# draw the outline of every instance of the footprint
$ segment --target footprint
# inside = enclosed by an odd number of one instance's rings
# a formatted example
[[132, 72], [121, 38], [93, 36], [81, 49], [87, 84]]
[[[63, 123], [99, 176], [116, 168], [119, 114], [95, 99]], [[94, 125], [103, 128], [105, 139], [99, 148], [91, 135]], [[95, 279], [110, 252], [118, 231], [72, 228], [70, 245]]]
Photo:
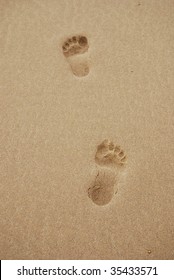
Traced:
[[95, 156], [95, 161], [97, 165], [97, 169], [98, 171], [94, 181], [90, 187], [88, 189], [88, 195], [91, 200], [96, 204], [102, 206], [103, 206], [109, 203], [112, 199], [117, 189], [120, 175], [121, 171], [119, 168], [124, 166], [126, 162], [126, 156], [123, 150], [112, 142], [107, 139], [105, 139], [99, 146], [98, 144], [97, 150]]
[[98, 144], [97, 150], [95, 156], [95, 160], [97, 164], [102, 165], [113, 167], [119, 167], [123, 166], [126, 162], [126, 156], [124, 152], [121, 148], [120, 146], [116, 145], [112, 142], [107, 139], [105, 139], [99, 146]]
[[78, 77], [82, 77], [88, 75], [89, 71], [89, 66], [87, 56], [87, 52], [89, 47], [87, 37], [82, 35], [77, 35], [79, 36], [74, 36], [70, 38], [69, 38], [63, 43], [62, 47], [63, 53], [69, 63], [71, 68], [74, 75]]
[[100, 206], [103, 206], [109, 203], [114, 195], [115, 191], [115, 185], [117, 178], [115, 172], [106, 168], [101, 168], [97, 170], [99, 171], [98, 172], [92, 185], [88, 190], [88, 195], [91, 200], [96, 204]]

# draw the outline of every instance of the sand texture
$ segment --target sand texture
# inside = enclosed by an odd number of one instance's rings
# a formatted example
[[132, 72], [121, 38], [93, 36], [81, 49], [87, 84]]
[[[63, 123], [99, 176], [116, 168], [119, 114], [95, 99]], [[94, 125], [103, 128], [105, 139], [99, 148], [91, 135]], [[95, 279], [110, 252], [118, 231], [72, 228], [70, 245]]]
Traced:
[[0, 259], [174, 259], [174, 68], [174, 0], [8, 0], [0, 0]]

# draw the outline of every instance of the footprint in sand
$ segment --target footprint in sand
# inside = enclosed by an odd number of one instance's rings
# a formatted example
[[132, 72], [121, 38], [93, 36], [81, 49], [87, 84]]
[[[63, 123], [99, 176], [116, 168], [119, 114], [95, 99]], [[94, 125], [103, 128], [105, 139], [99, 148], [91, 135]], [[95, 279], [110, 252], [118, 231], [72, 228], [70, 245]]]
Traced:
[[114, 195], [115, 189], [115, 185], [117, 180], [116, 175], [112, 170], [105, 168], [100, 168], [95, 178], [93, 183], [89, 189], [88, 190], [88, 195], [91, 200], [96, 204], [101, 206], [109, 203]]
[[63, 53], [69, 63], [71, 68], [74, 75], [78, 77], [82, 77], [88, 75], [89, 71], [88, 57], [87, 52], [89, 47], [87, 38], [85, 36], [79, 35], [78, 36], [74, 36], [70, 38], [69, 38], [63, 43], [62, 47]]
[[96, 176], [91, 186], [88, 190], [88, 195], [91, 200], [96, 204], [102, 206], [108, 204], [111, 200], [116, 192], [117, 186], [121, 172], [121, 168], [123, 168], [126, 162], [126, 156], [124, 152], [120, 147], [121, 146], [114, 145], [114, 143], [106, 139], [99, 146], [98, 144], [97, 150], [95, 156], [95, 161], [97, 165], [97, 169], [98, 171]]
[[118, 167], [118, 168], [124, 165], [126, 161], [126, 156], [124, 152], [121, 148], [120, 146], [116, 145], [112, 142], [107, 139], [105, 139], [99, 146], [98, 144], [97, 150], [95, 155], [95, 159], [96, 163], [102, 166], [114, 167]]

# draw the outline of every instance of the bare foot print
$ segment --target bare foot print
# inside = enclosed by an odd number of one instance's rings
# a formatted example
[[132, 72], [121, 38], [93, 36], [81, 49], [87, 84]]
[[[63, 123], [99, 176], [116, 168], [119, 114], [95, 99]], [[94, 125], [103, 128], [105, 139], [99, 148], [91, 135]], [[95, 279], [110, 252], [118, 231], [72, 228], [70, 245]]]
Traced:
[[85, 36], [79, 35], [78, 36], [74, 36], [70, 38], [67, 39], [64, 43], [62, 47], [63, 53], [64, 55], [67, 59], [69, 63], [71, 68], [74, 75], [78, 77], [82, 77], [88, 75], [89, 71], [89, 68], [87, 56], [87, 52], [89, 47], [87, 38]]
[[111, 200], [114, 195], [115, 189], [116, 178], [116, 174], [112, 171], [106, 168], [100, 168], [94, 181], [90, 188], [88, 190], [88, 195], [91, 200], [96, 204], [102, 206], [108, 204]]
[[102, 206], [103, 206], [109, 203], [112, 199], [117, 190], [119, 179], [121, 172], [120, 168], [118, 167], [122, 167], [125, 165], [126, 161], [126, 156], [124, 152], [120, 147], [121, 146], [114, 145], [114, 143], [106, 139], [99, 146], [98, 144], [97, 150], [95, 156], [95, 161], [97, 165], [98, 172], [93, 183], [89, 188], [88, 191], [88, 195], [91, 200], [96, 204]]
[[95, 156], [95, 160], [97, 164], [102, 165], [113, 167], [119, 167], [123, 166], [126, 162], [126, 156], [124, 152], [121, 148], [120, 146], [116, 145], [112, 142], [107, 139], [105, 139], [99, 146], [98, 144], [97, 150]]

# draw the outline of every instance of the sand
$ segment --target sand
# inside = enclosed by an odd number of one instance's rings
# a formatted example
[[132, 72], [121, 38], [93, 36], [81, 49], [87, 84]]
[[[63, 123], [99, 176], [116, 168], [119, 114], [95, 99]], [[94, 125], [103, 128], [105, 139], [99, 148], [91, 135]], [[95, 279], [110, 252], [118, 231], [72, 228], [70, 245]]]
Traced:
[[174, 149], [173, 145], [174, 133], [174, 43], [173, 39], [174, 25], [174, 2], [170, 0], [88, 0], [0, 0], [0, 186], [0, 259], [174, 259]]

